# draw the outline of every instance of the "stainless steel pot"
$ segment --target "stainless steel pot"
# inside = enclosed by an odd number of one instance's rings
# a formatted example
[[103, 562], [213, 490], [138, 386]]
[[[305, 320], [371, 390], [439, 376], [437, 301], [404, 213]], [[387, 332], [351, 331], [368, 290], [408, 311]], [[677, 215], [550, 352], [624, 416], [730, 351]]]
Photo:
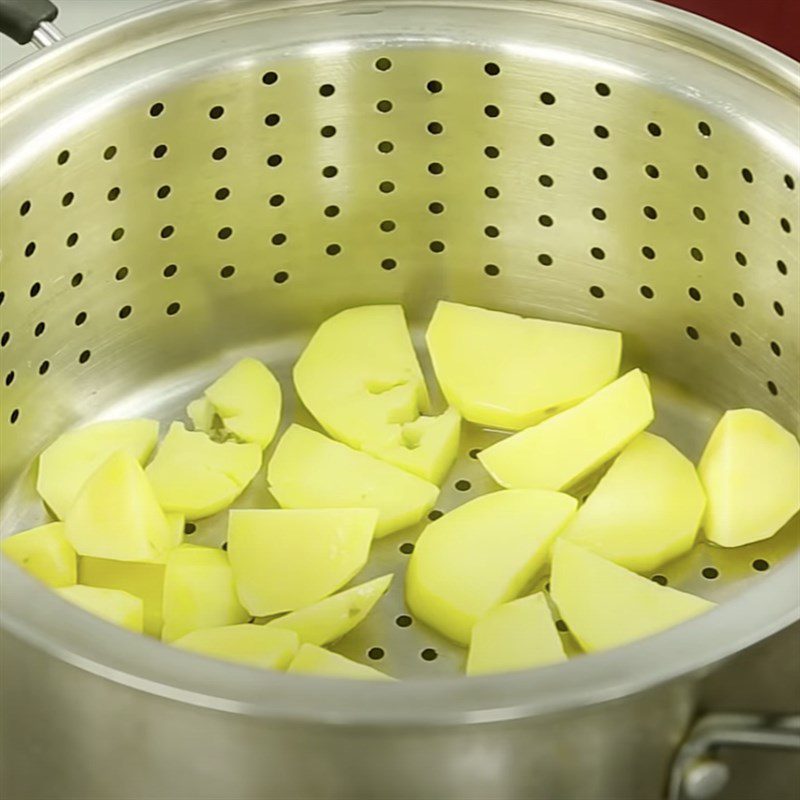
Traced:
[[[55, 44], [0, 79], [2, 286], [0, 469], [3, 535], [43, 520], [32, 486], [35, 454], [65, 427], [90, 419], [148, 413], [168, 421], [220, 368], [244, 352], [262, 355], [285, 379], [311, 327], [339, 308], [369, 302], [401, 302], [420, 327], [439, 297], [621, 329], [630, 359], [654, 373], [660, 429], [695, 457], [721, 408], [754, 405], [796, 429], [798, 402], [798, 64], [755, 42], [687, 14], [628, 0], [437, 0], [433, 2], [350, 0], [197, 0], [167, 4]], [[388, 687], [266, 674], [195, 657], [91, 619], [3, 563], [3, 796], [11, 798], [207, 798], [481, 798], [647, 799], [664, 795], [674, 754], [695, 716], [698, 680], [730, 657], [798, 619], [797, 525], [768, 541], [729, 552], [700, 545], [658, 578], [724, 602], [714, 612], [660, 635], [616, 650], [533, 672], [470, 680], [454, 677], [464, 655], [418, 623], [401, 627], [402, 580], [377, 616], [339, 643], [341, 651], [358, 659], [379, 646], [388, 672], [410, 679]], [[702, 725], [676, 763], [669, 792], [709, 793], [721, 776], [701, 757], [738, 726], [741, 742], [759, 738], [760, 721], [724, 718], [712, 734]], [[484, 477], [469, 452], [493, 440], [491, 431], [469, 431], [451, 482], [467, 480], [472, 489], [445, 488], [438, 510], [446, 511], [483, 487]], [[379, 541], [371, 571], [401, 571], [416, 530]], [[224, 525], [211, 518], [192, 534], [199, 543], [220, 544]], [[768, 741], [788, 746], [798, 737], [786, 720]], [[243, 504], [271, 502], [258, 478]], [[59, 37], [51, 24], [35, 34], [42, 45]]]

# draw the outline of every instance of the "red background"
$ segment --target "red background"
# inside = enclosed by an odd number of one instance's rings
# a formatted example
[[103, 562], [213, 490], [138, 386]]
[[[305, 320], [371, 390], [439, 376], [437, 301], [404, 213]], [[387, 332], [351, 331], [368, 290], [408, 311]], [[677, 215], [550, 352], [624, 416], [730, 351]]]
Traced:
[[728, 26], [770, 45], [795, 59], [800, 61], [800, 0], [664, 0], [670, 5], [687, 10]]

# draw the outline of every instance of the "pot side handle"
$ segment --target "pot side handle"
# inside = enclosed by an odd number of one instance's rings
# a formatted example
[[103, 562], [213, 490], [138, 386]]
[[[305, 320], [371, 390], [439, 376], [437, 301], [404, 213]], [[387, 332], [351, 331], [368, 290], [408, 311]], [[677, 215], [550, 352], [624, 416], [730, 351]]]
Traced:
[[729, 768], [716, 756], [720, 748], [750, 748], [772, 750], [800, 751], [800, 715], [786, 715], [770, 716], [759, 714], [709, 713], [699, 719], [694, 725], [676, 754], [671, 768], [666, 800], [710, 800], [718, 794], [729, 781]]
[[63, 36], [57, 27], [52, 24], [58, 14], [58, 8], [49, 0], [0, 0], [0, 33], [7, 35], [18, 43], [23, 45], [32, 42], [38, 47], [43, 48], [61, 40]]

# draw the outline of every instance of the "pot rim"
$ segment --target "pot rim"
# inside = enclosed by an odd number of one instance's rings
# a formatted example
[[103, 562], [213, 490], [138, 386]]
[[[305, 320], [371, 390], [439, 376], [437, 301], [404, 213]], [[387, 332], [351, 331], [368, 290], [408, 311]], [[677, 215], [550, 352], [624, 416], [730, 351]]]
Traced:
[[[796, 553], [757, 583], [710, 612], [663, 633], [608, 651], [529, 671], [488, 677], [419, 679], [383, 684], [272, 673], [193, 655], [111, 625], [67, 603], [5, 560], [0, 565], [2, 624], [9, 634], [71, 665], [132, 688], [210, 709], [297, 722], [343, 725], [421, 726], [500, 721], [567, 711], [630, 695], [701, 670], [776, 632], [800, 618], [800, 553]], [[3, 73], [0, 82], [4, 105], [0, 122], [36, 98], [65, 67], [90, 70], [139, 52], [219, 26], [241, 24], [259, 14], [301, 13], [323, 8], [329, 11], [369, 7], [379, 12], [384, 4], [375, 0], [178, 0], [111, 21], [55, 45]], [[702, 18], [655, 3], [632, 0], [565, 0], [532, 4], [519, 0], [392, 0], [391, 8], [499, 8], [532, 14], [571, 15], [592, 11], [647, 27], [657, 26], [681, 37], [676, 46], [695, 49], [769, 87], [796, 99], [800, 88], [796, 62], [762, 44]]]

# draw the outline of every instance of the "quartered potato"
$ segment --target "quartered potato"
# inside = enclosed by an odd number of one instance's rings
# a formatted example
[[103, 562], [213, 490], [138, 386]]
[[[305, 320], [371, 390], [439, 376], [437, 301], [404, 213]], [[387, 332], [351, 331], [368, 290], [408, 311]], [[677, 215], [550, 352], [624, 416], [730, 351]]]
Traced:
[[619, 332], [530, 318], [450, 302], [440, 301], [427, 331], [427, 341], [438, 382], [447, 400], [468, 421], [497, 428], [520, 430], [535, 424], [554, 412], [573, 405], [592, 394], [617, 377], [621, 354], [622, 341]]
[[147, 468], [147, 475], [164, 510], [185, 515], [186, 519], [193, 520], [212, 515], [229, 506], [244, 490], [260, 468], [262, 459], [261, 445], [255, 443], [213, 442], [204, 431], [187, 431], [180, 422], [173, 422], [154, 459]]
[[162, 608], [165, 565], [160, 563], [150, 563], [126, 561], [120, 561], [83, 556], [79, 559], [78, 578], [80, 584], [92, 587], [119, 590], [139, 598], [143, 604], [143, 632], [159, 639], [162, 631]]
[[703, 527], [707, 540], [726, 547], [734, 547], [765, 539], [776, 533], [800, 508], [800, 445], [795, 437], [764, 413], [753, 409], [739, 409], [726, 412], [712, 433], [699, 464], [699, 472], [708, 500]]
[[282, 403], [280, 385], [269, 369], [261, 362], [253, 358], [243, 358], [205, 390], [203, 397], [192, 402], [187, 409], [196, 429], [211, 433], [215, 428], [215, 423], [218, 419], [222, 429], [236, 437], [241, 442], [253, 442], [263, 449], [273, 440], [280, 420]]
[[438, 416], [421, 416], [412, 422], [389, 426], [385, 439], [368, 443], [363, 446], [364, 451], [439, 486], [455, 460], [460, 439], [461, 419], [453, 407]]
[[466, 669], [467, 676], [522, 670], [566, 660], [566, 656], [544, 594], [538, 593], [496, 606], [477, 621], [472, 630]]
[[129, 561], [161, 561], [178, 544], [175, 532], [159, 505], [156, 495], [139, 462], [126, 451], [118, 451], [111, 456], [84, 484], [67, 514], [65, 521], [65, 535], [76, 551], [83, 556]]
[[638, 369], [631, 371], [575, 406], [491, 446], [480, 452], [478, 458], [496, 481], [505, 488], [533, 488], [557, 490], [567, 489], [605, 463], [648, 426], [655, 416], [647, 376]]
[[714, 603], [684, 592], [660, 585], [564, 539], [559, 539], [554, 546], [551, 579], [551, 594], [563, 619], [583, 649], [589, 652], [612, 648], [662, 631], [715, 607]]
[[348, 678], [362, 680], [394, 680], [389, 676], [376, 669], [353, 661], [341, 655], [334, 653], [312, 644], [302, 644], [297, 654], [287, 670], [291, 673], [308, 674], [325, 677]]
[[156, 445], [158, 434], [158, 422], [149, 418], [96, 423], [61, 435], [40, 455], [38, 467], [37, 489], [44, 501], [59, 519], [64, 519], [84, 483], [115, 452], [124, 451], [143, 465]]
[[32, 575], [51, 587], [63, 587], [75, 584], [77, 580], [77, 559], [76, 552], [65, 536], [64, 523], [56, 522], [37, 527], [0, 540], [0, 551]]
[[232, 625], [208, 628], [193, 631], [173, 641], [173, 645], [179, 648], [211, 657], [256, 667], [277, 670], [284, 670], [289, 666], [299, 647], [298, 635], [292, 631], [251, 624]]
[[320, 325], [295, 366], [294, 379], [298, 396], [324, 429], [334, 438], [354, 448], [363, 450], [435, 483], [439, 483], [454, 461], [459, 439], [460, 419], [454, 411], [439, 417], [420, 416], [431, 411], [428, 393], [409, 333], [402, 307], [398, 305], [376, 305], [348, 309], [328, 319]]
[[479, 497], [451, 511], [426, 527], [417, 542], [410, 560], [406, 580], [406, 601], [415, 616], [459, 644], [468, 645], [473, 627], [477, 621], [493, 608], [518, 596], [547, 562], [551, 543], [573, 514], [578, 502], [564, 493], [534, 490], [505, 490]]
[[311, 605], [277, 618], [266, 623], [266, 627], [292, 630], [298, 635], [301, 642], [322, 646], [338, 640], [362, 622], [387, 590], [394, 576], [389, 574], [340, 592]]
[[668, 441], [652, 434], [642, 433], [623, 450], [562, 534], [562, 538], [568, 539], [636, 572], [651, 571], [662, 564], [688, 551], [694, 544], [705, 506], [705, 495], [694, 465]]
[[170, 642], [198, 629], [231, 625], [248, 621], [250, 616], [240, 603], [235, 590], [232, 570], [226, 552], [220, 549], [186, 544], [182, 544], [173, 551], [167, 561], [164, 574], [163, 595], [163, 618], [162, 641]]
[[437, 486], [369, 455], [332, 440], [322, 434], [298, 425], [292, 425], [281, 438], [268, 466], [267, 475], [270, 491], [283, 508], [373, 508], [380, 511], [375, 536], [380, 537], [419, 522], [433, 507], [440, 490]]
[[143, 633], [143, 604], [141, 599], [124, 591], [78, 585], [54, 589], [62, 598], [103, 619], [137, 633]]
[[340, 509], [266, 510], [234, 510], [230, 512], [228, 532], [228, 552], [238, 596], [243, 606], [254, 616], [265, 616], [303, 608], [318, 602], [339, 589], [355, 576], [365, 565], [373, 538], [378, 512], [374, 509]]

